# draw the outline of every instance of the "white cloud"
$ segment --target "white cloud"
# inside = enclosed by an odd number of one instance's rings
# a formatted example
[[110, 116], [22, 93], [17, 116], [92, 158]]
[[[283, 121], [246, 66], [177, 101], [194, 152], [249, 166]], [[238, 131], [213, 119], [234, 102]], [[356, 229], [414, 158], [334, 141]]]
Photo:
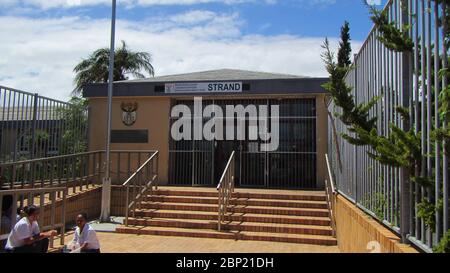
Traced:
[[[85, 6], [106, 5], [111, 5], [111, 0], [24, 0], [20, 1], [12, 0], [0, 0], [0, 7], [11, 7], [20, 5], [23, 6], [30, 6], [45, 10], [57, 8], [69, 8]], [[272, 4], [276, 3], [276, 0], [118, 0], [116, 4], [131, 7], [141, 6], [170, 5], [190, 5], [212, 3], [222, 3], [228, 5], [247, 3], [258, 3]]]
[[[117, 40], [125, 40], [133, 50], [152, 52], [157, 75], [165, 75], [175, 73], [183, 73], [210, 69], [231, 68], [314, 76], [326, 76], [320, 56], [323, 38], [312, 38], [284, 35], [269, 36], [253, 35], [242, 35], [240, 29], [242, 21], [236, 13], [218, 14], [207, 11], [193, 11], [173, 16], [168, 20], [156, 18], [138, 22], [118, 20], [117, 25]], [[108, 45], [110, 22], [106, 19], [93, 19], [85, 17], [42, 18], [34, 19], [23, 17], [0, 17], [0, 35], [7, 38], [0, 43], [0, 84], [22, 89], [61, 99], [67, 99], [73, 87], [73, 67], [83, 58], [96, 49]], [[330, 39], [335, 45], [337, 39]]]
[[[44, 10], [59, 8], [68, 8], [102, 5], [111, 5], [111, 0], [24, 0], [20, 1], [14, 0], [0, 0], [0, 7], [15, 7], [19, 6], [24, 7], [32, 7]], [[248, 3], [273, 5], [282, 2], [277, 0], [117, 0], [117, 4], [125, 6], [130, 8], [133, 7], [147, 6], [190, 5], [213, 3], [220, 3], [230, 5]], [[337, 0], [289, 0], [293, 3], [298, 2], [308, 6], [315, 5], [325, 5], [334, 4]]]
[[207, 21], [212, 19], [217, 15], [214, 12], [205, 10], [194, 10], [181, 14], [177, 14], [170, 17], [170, 20], [177, 23], [187, 24], [191, 24], [196, 23]]

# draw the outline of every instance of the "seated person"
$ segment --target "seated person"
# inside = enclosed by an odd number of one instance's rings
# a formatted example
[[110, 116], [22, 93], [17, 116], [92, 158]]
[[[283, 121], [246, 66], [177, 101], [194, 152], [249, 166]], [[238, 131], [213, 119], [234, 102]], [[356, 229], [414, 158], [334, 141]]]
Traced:
[[19, 221], [16, 224], [9, 234], [6, 246], [5, 245], [6, 252], [13, 253], [46, 253], [48, 250], [49, 238], [56, 235], [58, 233], [54, 230], [47, 232], [41, 234], [39, 227], [38, 222], [40, 211], [39, 207], [32, 205], [24, 208], [25, 216]]
[[[79, 245], [80, 247], [79, 251], [82, 253], [100, 253], [100, 245], [95, 231], [87, 222], [87, 213], [82, 213], [77, 216], [76, 221], [77, 227], [75, 231], [74, 238], [71, 245]], [[73, 249], [74, 252], [77, 251]]]

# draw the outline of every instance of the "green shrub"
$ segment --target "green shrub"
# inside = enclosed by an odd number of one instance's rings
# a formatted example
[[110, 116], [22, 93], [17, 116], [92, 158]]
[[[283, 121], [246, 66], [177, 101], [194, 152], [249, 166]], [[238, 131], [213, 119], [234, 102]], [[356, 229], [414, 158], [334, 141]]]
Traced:
[[448, 230], [443, 237], [438, 245], [433, 248], [434, 253], [450, 253], [450, 230]]

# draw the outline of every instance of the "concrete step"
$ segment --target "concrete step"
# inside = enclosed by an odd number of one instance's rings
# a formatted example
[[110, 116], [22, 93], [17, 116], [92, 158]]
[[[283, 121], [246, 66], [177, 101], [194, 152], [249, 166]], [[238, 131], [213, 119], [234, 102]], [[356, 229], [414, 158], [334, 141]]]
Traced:
[[[321, 217], [299, 216], [278, 215], [256, 214], [234, 213], [225, 215], [225, 221], [252, 222], [267, 223], [290, 224], [308, 225], [325, 226], [330, 226], [331, 222], [330, 217]], [[199, 211], [195, 212], [185, 211], [163, 210], [136, 210], [136, 216], [140, 217], [181, 219], [206, 220], [217, 221], [218, 216], [218, 212], [203, 212]]]
[[232, 194], [234, 198], [258, 199], [270, 199], [274, 200], [293, 201], [326, 201], [326, 197], [325, 192], [321, 191], [313, 192], [301, 192], [289, 194], [269, 193], [247, 192], [240, 192], [238, 191]]
[[232, 198], [220, 232], [218, 231], [218, 194], [215, 188], [183, 188], [163, 187], [148, 196], [133, 216], [128, 222], [128, 227], [121, 226], [116, 231], [125, 233], [155, 235], [210, 238], [265, 241], [323, 245], [331, 246], [337, 244], [336, 239], [332, 237], [333, 232], [327, 206], [325, 193], [312, 191], [250, 190], [237, 189]]
[[121, 226], [117, 228], [117, 232], [122, 233], [144, 235], [176, 236], [185, 237], [208, 238], [244, 240], [262, 241], [281, 242], [290, 243], [332, 246], [338, 245], [336, 239], [330, 236], [311, 235], [299, 234], [262, 233], [260, 232], [233, 232], [198, 229], [174, 228], [155, 227], [143, 226], [136, 226], [130, 227]]
[[[240, 222], [227, 222], [221, 225], [222, 230], [255, 232], [274, 233], [299, 234], [332, 236], [332, 230], [330, 227], [320, 226], [284, 224], [276, 224]], [[184, 219], [150, 218], [130, 218], [128, 224], [135, 226], [147, 226], [168, 227], [196, 229], [208, 229], [217, 230], [218, 226], [217, 221]]]
[[[260, 199], [234, 198], [230, 200], [230, 205], [247, 206], [259, 206], [276, 207], [299, 208], [315, 208], [326, 209], [327, 205], [326, 201], [316, 201], [302, 200], [286, 201], [282, 200]], [[156, 202], [179, 203], [184, 203], [193, 204], [197, 203], [202, 204], [218, 204], [218, 197], [204, 197], [182, 196], [160, 196], [154, 195], [148, 197], [146, 201]]]
[[[287, 200], [296, 201], [326, 201], [325, 192], [321, 191], [306, 191], [308, 192], [296, 191], [289, 194], [277, 193], [261, 192], [245, 192], [238, 189], [233, 194], [233, 198], [260, 199]], [[197, 188], [187, 189], [183, 188], [182, 190], [172, 189], [160, 189], [153, 192], [153, 195], [166, 196], [180, 196], [203, 197], [212, 197], [217, 198], [217, 190], [213, 189], [195, 189]]]
[[[328, 209], [322, 208], [289, 208], [257, 206], [245, 206], [232, 206], [228, 209], [230, 213], [240, 213], [281, 215], [302, 216], [325, 217], [329, 217], [329, 213]], [[218, 212], [218, 206], [209, 204], [200, 204], [178, 203], [168, 203], [142, 202], [142, 209], [165, 210], [189, 211], [193, 211]]]

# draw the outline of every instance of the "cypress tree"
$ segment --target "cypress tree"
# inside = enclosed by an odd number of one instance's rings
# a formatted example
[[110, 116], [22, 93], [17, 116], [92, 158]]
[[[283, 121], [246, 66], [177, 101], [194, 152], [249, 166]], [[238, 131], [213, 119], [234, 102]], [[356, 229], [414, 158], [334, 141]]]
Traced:
[[345, 21], [345, 22], [341, 29], [341, 40], [339, 44], [338, 59], [338, 65], [341, 67], [347, 67], [351, 65], [351, 51], [352, 53], [351, 45], [350, 40], [351, 42], [350, 31], [349, 22]]

